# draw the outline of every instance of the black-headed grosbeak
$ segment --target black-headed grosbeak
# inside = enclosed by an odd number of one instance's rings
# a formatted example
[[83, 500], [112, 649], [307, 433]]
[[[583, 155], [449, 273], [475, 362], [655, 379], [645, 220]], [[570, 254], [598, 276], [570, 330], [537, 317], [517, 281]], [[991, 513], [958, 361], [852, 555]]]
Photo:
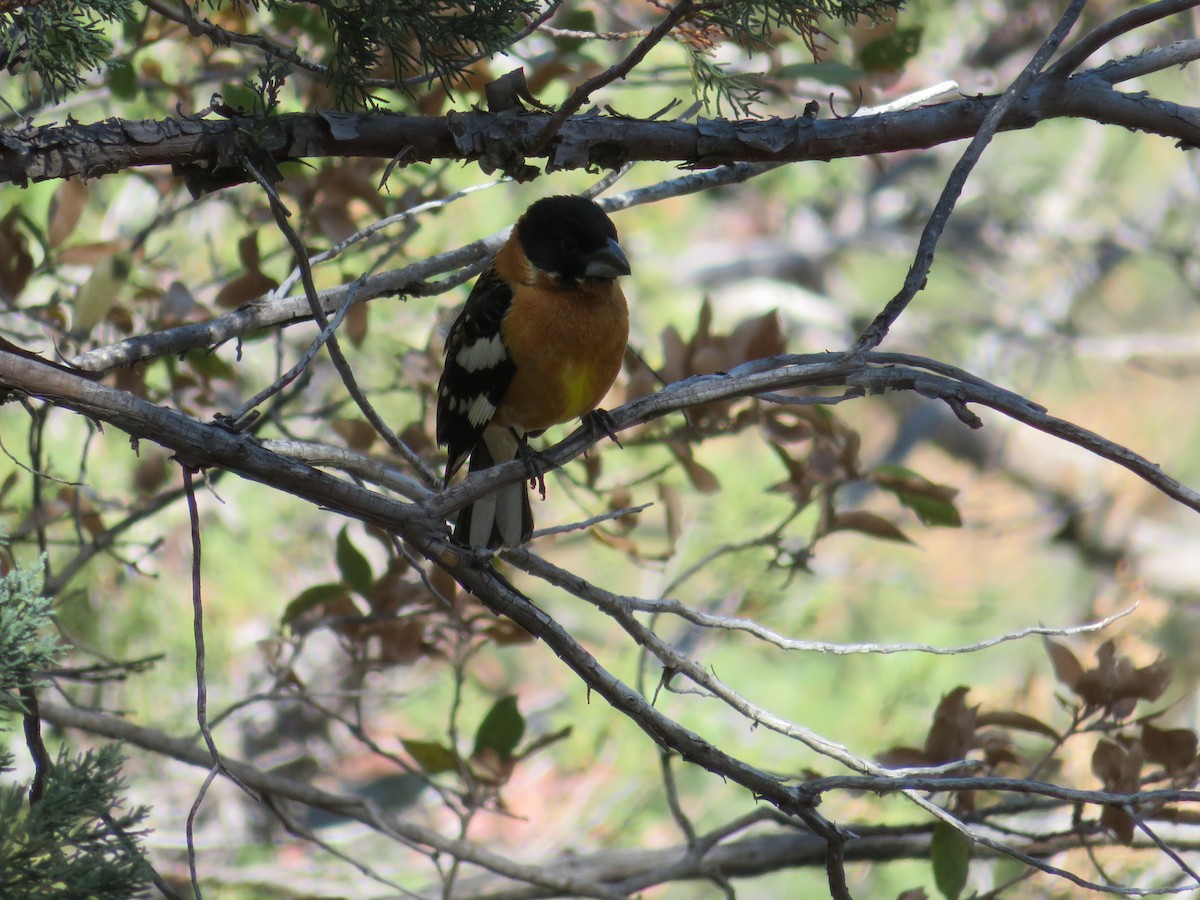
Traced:
[[[620, 368], [628, 338], [628, 307], [616, 279], [631, 272], [628, 261], [618, 242], [615, 226], [595, 202], [578, 196], [554, 196], [539, 200], [528, 208], [486, 270], [479, 277], [447, 338], [444, 370], [438, 386], [436, 437], [448, 450], [445, 484], [470, 457], [470, 473], [518, 458], [526, 440], [552, 426], [591, 413], [610, 388]], [[460, 511], [453, 531], [456, 543], [491, 548], [524, 544], [532, 535], [533, 521], [527, 487], [522, 481], [497, 490]]]

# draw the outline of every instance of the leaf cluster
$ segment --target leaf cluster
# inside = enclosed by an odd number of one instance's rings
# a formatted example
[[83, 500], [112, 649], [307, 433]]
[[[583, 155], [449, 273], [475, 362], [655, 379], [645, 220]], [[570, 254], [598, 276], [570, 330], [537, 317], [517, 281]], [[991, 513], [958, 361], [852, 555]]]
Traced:
[[124, 785], [120, 775], [122, 758], [118, 745], [111, 745], [73, 757], [62, 750], [40, 801], [26, 808], [24, 792], [19, 786], [0, 786], [0, 895], [33, 899], [66, 897], [127, 898], [140, 894], [149, 880], [149, 872], [135, 837], [128, 833], [148, 815], [145, 807], [119, 812]]
[[[536, 14], [539, 4], [533, 0], [487, 0], [478, 3], [413, 0], [354, 0], [343, 3], [316, 6], [333, 45], [328, 58], [328, 81], [340, 105], [374, 107], [380, 104], [365, 83], [372, 72], [383, 72], [399, 83], [410, 77], [429, 83], [439, 81], [446, 85], [474, 59], [490, 56], [502, 49], [523, 26], [525, 17]], [[287, 5], [271, 1], [264, 5], [272, 11]]]
[[110, 58], [112, 47], [104, 32], [104, 24], [130, 19], [133, 14], [133, 0], [97, 0], [86, 4], [53, 2], [27, 5], [16, 11], [0, 13], [0, 63], [13, 73], [23, 68], [40, 80], [42, 91], [50, 102], [56, 102], [85, 84], [82, 73], [102, 67]]
[[51, 614], [52, 599], [41, 595], [41, 578], [38, 567], [13, 569], [0, 580], [0, 711], [20, 709], [14, 693], [21, 688], [29, 686], [38, 674], [48, 669], [62, 652], [46, 626]]
[[904, 8], [903, 0], [849, 0], [845, 2], [809, 2], [800, 4], [762, 0], [730, 0], [704, 5], [698, 17], [681, 31], [679, 37], [689, 53], [689, 70], [697, 97], [721, 115], [726, 106], [745, 117], [763, 93], [764, 81], [760, 76], [738, 71], [715, 60], [711, 52], [719, 40], [735, 41], [751, 53], [759, 50], [770, 52], [788, 37], [797, 37], [815, 60], [821, 53], [822, 21], [834, 20], [850, 25], [861, 19], [872, 23], [888, 20]]
[[[890, 768], [933, 767], [969, 759], [980, 761], [987, 772], [1034, 778], [1046, 768], [1064, 769], [1066, 754], [1082, 741], [1092, 747], [1089, 767], [1105, 792], [1130, 795], [1156, 788], [1191, 789], [1200, 781], [1199, 737], [1193, 728], [1163, 728], [1153, 723], [1164, 711], [1152, 711], [1129, 723], [1137, 703], [1158, 701], [1170, 686], [1174, 667], [1162, 657], [1147, 666], [1138, 666], [1109, 639], [1097, 649], [1095, 666], [1085, 666], [1071, 649], [1061, 642], [1043, 639], [1055, 676], [1074, 696], [1059, 698], [1071, 721], [1055, 725], [1016, 709], [985, 709], [966, 703], [970, 688], [961, 685], [943, 696], [935, 709], [922, 747], [893, 746], [876, 757]], [[969, 841], [942, 821], [935, 827], [930, 855], [935, 880], [944, 898], [956, 900], [965, 886], [972, 849]], [[1089, 819], [1083, 806], [1076, 811], [1072, 827], [1081, 834], [1109, 831], [1126, 846], [1133, 843], [1138, 821], [1127, 807], [1109, 805], [1100, 807], [1098, 816]], [[950, 804], [963, 820], [991, 821], [1007, 802], [970, 789], [953, 792]], [[1139, 807], [1140, 817], [1170, 822], [1188, 815], [1177, 806], [1165, 801]], [[1015, 739], [1016, 733], [1049, 742], [1049, 750], [1033, 753]]]
[[[109, 745], [74, 757], [64, 747], [45, 781], [43, 793], [36, 802], [27, 803], [27, 789], [17, 784], [0, 784], [0, 896], [35, 899], [64, 897], [125, 898], [138, 895], [149, 881], [149, 871], [135, 837], [129, 834], [148, 814], [143, 807], [121, 812], [124, 785], [120, 775], [122, 758], [118, 745]], [[0, 579], [0, 713], [24, 712], [16, 691], [30, 686], [62, 653], [49, 628], [51, 600], [41, 594], [40, 569], [32, 567], [13, 570]], [[0, 773], [12, 772], [13, 755], [0, 749]]]

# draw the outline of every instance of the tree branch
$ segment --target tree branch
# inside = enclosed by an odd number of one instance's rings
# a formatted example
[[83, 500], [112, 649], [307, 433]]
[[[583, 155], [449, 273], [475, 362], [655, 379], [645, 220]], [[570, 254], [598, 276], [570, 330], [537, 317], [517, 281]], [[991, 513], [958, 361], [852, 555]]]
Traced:
[[877, 347], [885, 338], [891, 326], [912, 300], [927, 284], [928, 275], [933, 265], [935, 248], [970, 174], [1007, 115], [1015, 106], [1019, 97], [1030, 87], [1075, 23], [1087, 0], [1072, 0], [1054, 28], [1030, 61], [987, 113], [970, 143], [952, 170], [920, 236], [914, 260], [900, 290], [879, 313], [855, 343], [852, 352], [858, 356]]
[[[564, 121], [553, 150], [535, 150], [536, 140], [551, 118], [539, 112], [463, 112], [435, 118], [382, 113], [336, 113], [286, 114], [265, 121], [243, 117], [224, 119], [107, 120], [96, 124], [10, 128], [0, 132], [0, 180], [21, 184], [76, 175], [93, 178], [135, 167], [169, 165], [181, 173], [234, 185], [248, 180], [232, 156], [252, 146], [278, 162], [336, 156], [402, 159], [405, 164], [442, 159], [477, 161], [488, 171], [522, 165], [526, 157], [544, 157], [552, 151], [555, 168], [617, 168], [630, 161], [670, 161], [702, 169], [739, 162], [792, 162], [835, 159], [923, 149], [974, 136], [999, 96], [980, 96], [895, 112], [822, 120], [803, 117], [761, 120], [647, 121], [609, 116], [575, 116]], [[1042, 121], [1064, 117], [1086, 117], [1103, 124], [1123, 124], [1124, 113], [1116, 100], [1084, 110], [1066, 103], [1069, 92], [1051, 88], [1062, 79], [1043, 74], [1015, 100], [999, 131], [1030, 129]], [[1194, 108], [1157, 104], [1143, 115], [1139, 129], [1192, 144], [1200, 144], [1200, 113]], [[1102, 70], [1093, 69], [1067, 79], [1068, 90], [1110, 88]]]
[[[708, 877], [716, 871], [729, 878], [753, 877], [789, 867], [813, 867], [825, 865], [825, 841], [808, 831], [796, 830], [756, 835], [733, 841], [723, 840], [730, 832], [725, 827], [697, 839], [705, 851], [697, 856], [688, 846], [573, 854], [532, 866], [491, 853], [470, 842], [451, 839], [408, 818], [387, 816], [385, 830], [400, 840], [460, 858], [493, 873], [460, 880], [454, 897], [496, 900], [553, 896], [555, 891], [580, 896], [624, 896], [666, 882]], [[43, 719], [58, 726], [124, 742], [205, 770], [212, 764], [207, 751], [193, 740], [174, 738], [109, 714], [42, 702], [39, 710]], [[266, 796], [292, 801], [377, 828], [385, 815], [360, 798], [323, 791], [302, 782], [226, 757], [227, 768], [249, 787]], [[845, 845], [846, 862], [929, 858], [930, 825], [854, 826], [850, 828], [858, 836]], [[1051, 785], [1035, 785], [1035, 791], [1021, 790], [1030, 784], [1018, 779], [970, 778], [957, 780], [966, 789], [1015, 789], [1020, 793], [1043, 793], [1081, 802], [1140, 804], [1198, 792], [1151, 791], [1136, 795], [1110, 795], [1105, 792], [1075, 791]], [[808, 783], [821, 791], [895, 789], [902, 783], [909, 788], [948, 789], [943, 779], [843, 777], [822, 779]], [[1082, 834], [1064, 834], [1019, 842], [1022, 852], [1046, 857], [1082, 845]], [[1134, 845], [1138, 849], [1154, 849], [1150, 841]], [[1176, 848], [1194, 849], [1194, 844], [1175, 843]], [[440, 888], [429, 896], [440, 896]]]

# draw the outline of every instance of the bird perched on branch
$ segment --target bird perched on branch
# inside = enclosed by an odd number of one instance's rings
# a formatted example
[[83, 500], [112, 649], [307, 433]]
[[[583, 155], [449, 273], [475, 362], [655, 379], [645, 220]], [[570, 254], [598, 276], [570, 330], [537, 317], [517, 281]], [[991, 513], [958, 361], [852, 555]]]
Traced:
[[[533, 203], [520, 218], [510, 236], [475, 284], [447, 339], [445, 364], [438, 388], [436, 436], [439, 445], [447, 445], [446, 484], [469, 457], [469, 473], [522, 457], [530, 467], [532, 480], [537, 480], [536, 455], [525, 442], [551, 426], [593, 413], [619, 373], [628, 337], [629, 321], [626, 301], [616, 279], [631, 272], [628, 261], [618, 242], [615, 226], [595, 202], [578, 196], [552, 196]], [[526, 484], [520, 482], [503, 487], [460, 510], [454, 529], [454, 541], [464, 545], [493, 548], [518, 545], [530, 539], [534, 523]]]

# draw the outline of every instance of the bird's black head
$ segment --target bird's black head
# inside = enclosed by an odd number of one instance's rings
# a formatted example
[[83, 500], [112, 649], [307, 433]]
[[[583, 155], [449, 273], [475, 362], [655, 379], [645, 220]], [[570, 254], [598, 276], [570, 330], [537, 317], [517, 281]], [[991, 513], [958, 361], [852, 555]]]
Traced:
[[583, 197], [564, 195], [544, 198], [531, 205], [516, 226], [518, 239], [527, 257], [536, 269], [551, 275], [564, 284], [573, 285], [585, 279], [612, 279], [630, 273], [629, 263], [617, 241], [617, 231], [610, 219], [596, 203]]

